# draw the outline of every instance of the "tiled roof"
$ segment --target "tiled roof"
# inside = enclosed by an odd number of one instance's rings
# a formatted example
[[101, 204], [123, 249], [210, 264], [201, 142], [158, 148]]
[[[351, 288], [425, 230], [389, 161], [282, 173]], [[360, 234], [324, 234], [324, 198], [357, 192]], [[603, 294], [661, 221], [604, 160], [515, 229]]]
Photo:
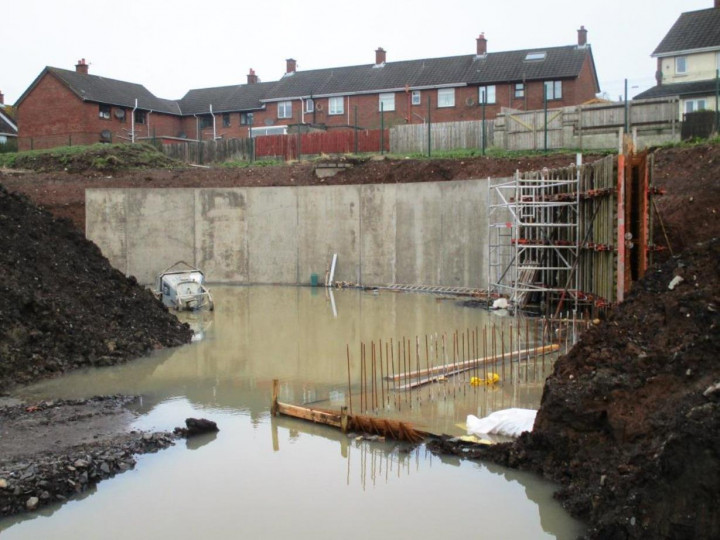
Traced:
[[17, 136], [17, 129], [13, 122], [8, 118], [4, 115], [2, 109], [0, 109], [0, 134], [4, 135]]
[[655, 50], [652, 56], [657, 56], [674, 52], [716, 47], [720, 48], [720, 8], [712, 8], [704, 10], [682, 13]]
[[[270, 89], [263, 99], [270, 101], [287, 98], [341, 94], [370, 93], [386, 90], [443, 86], [460, 86], [468, 84], [488, 84], [578, 77], [587, 55], [592, 53], [589, 47], [566, 46], [549, 48], [490, 53], [482, 57], [471, 55], [393, 62], [387, 63], [380, 67], [371, 64], [356, 66], [320, 69], [287, 74]], [[525, 57], [532, 52], [545, 52], [545, 59], [526, 61]]]
[[714, 95], [716, 91], [715, 80], [705, 80], [693, 82], [665, 84], [651, 88], [633, 97], [633, 99], [644, 99], [677, 96], [683, 97], [707, 95]]
[[180, 109], [176, 101], [157, 98], [142, 85], [108, 78], [95, 75], [90, 75], [52, 67], [45, 69], [60, 79], [75, 93], [83, 100], [131, 108], [135, 106], [135, 99], [138, 99], [138, 107], [142, 109], [173, 114], [180, 114]]
[[262, 105], [260, 99], [267, 93], [274, 83], [254, 83], [256, 84], [237, 85], [221, 87], [191, 90], [178, 102], [183, 115], [209, 113], [209, 105], [213, 105], [213, 112], [218, 113], [234, 111], [261, 109]]
[[[46, 73], [52, 74], [66, 84], [70, 90], [83, 100], [130, 108], [134, 107], [136, 98], [140, 109], [179, 115], [208, 113], [210, 104], [216, 113], [261, 109], [264, 102], [301, 97], [371, 93], [409, 88], [416, 88], [508, 83], [525, 81], [573, 78], [579, 76], [584, 62], [588, 56], [594, 73], [591, 47], [565, 46], [492, 53], [482, 56], [470, 55], [392, 62], [377, 66], [372, 64], [303, 71], [286, 74], [279, 81], [190, 90], [181, 100], [175, 101], [158, 98], [142, 85], [48, 66], [19, 99], [18, 105]], [[526, 60], [527, 53], [545, 52], [542, 60]]]

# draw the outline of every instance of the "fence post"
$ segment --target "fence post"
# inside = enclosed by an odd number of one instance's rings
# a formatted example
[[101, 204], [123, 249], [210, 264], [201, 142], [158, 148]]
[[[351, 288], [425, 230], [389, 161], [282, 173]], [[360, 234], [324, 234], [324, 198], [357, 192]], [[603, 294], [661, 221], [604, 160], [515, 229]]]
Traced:
[[381, 124], [380, 141], [380, 152], [382, 156], [384, 153], [384, 104], [381, 100], [380, 105]]
[[720, 135], [720, 69], [716, 69], [715, 72], [715, 136]]
[[482, 105], [482, 155], [485, 156], [486, 146], [486, 104], [487, 100], [486, 95], [487, 87], [484, 87], [482, 93], [483, 100]]
[[428, 129], [427, 133], [428, 151], [428, 157], [431, 157], [431, 124], [432, 126], [431, 119], [431, 98], [428, 94], [428, 106], [427, 117]]
[[358, 114], [357, 109], [357, 105], [355, 105], [354, 108], [354, 152], [357, 156], [358, 152], [358, 123], [357, 116]]
[[544, 152], [547, 153], [548, 149], [548, 114], [547, 93], [548, 87], [546, 81], [543, 84], [544, 92], [543, 90], [544, 98]]

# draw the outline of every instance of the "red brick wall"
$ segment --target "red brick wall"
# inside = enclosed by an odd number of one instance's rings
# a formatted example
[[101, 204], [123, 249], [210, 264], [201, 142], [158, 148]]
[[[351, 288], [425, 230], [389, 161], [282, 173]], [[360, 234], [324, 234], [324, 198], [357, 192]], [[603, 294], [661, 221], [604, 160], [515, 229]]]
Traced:
[[[50, 74], [46, 74], [18, 106], [19, 150], [39, 149], [65, 145], [93, 144], [101, 140], [100, 133], [105, 130], [110, 131], [112, 142], [121, 142], [129, 139], [131, 127], [131, 109], [125, 108], [125, 119], [118, 119], [115, 114], [116, 107], [111, 108], [109, 119], [99, 118], [99, 104], [82, 101], [58, 79]], [[180, 130], [180, 118], [160, 113], [147, 114], [148, 124], [136, 124], [137, 137], [158, 135], [177, 136]]]

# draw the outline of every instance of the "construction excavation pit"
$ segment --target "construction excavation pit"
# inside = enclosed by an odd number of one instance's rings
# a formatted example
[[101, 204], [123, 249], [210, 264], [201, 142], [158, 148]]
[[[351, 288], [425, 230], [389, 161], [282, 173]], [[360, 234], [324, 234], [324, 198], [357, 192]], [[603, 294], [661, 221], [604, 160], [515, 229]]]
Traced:
[[[43, 172], [0, 171], [0, 299], [0, 533], [3, 538], [369, 537], [432, 538], [469, 534], [492, 538], [712, 538], [720, 535], [719, 503], [720, 369], [718, 363], [720, 147], [710, 145], [607, 156], [569, 154], [508, 159], [360, 161], [319, 182], [312, 163], [250, 169], [162, 169], [67, 172], [40, 158]], [[214, 309], [182, 310], [166, 306], [146, 287], [177, 260], [204, 274]]]

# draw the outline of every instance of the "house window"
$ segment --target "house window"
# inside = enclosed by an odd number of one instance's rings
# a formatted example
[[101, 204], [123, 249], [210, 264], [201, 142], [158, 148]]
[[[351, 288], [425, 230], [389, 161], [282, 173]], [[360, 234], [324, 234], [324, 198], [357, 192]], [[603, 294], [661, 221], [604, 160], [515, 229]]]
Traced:
[[676, 74], [687, 74], [687, 57], [683, 56], [675, 57], [675, 68]]
[[479, 87], [478, 100], [479, 104], [496, 104], [496, 85], [490, 85], [488, 86], [483, 86]]
[[135, 123], [140, 124], [145, 124], [146, 122], [146, 111], [136, 110], [134, 114], [135, 114]]
[[517, 98], [524, 98], [525, 94], [525, 87], [524, 83], [516, 83], [514, 86], [514, 97]]
[[110, 119], [111, 115], [111, 107], [108, 105], [100, 104], [99, 107], [99, 118], [104, 119]]
[[685, 113], [690, 113], [698, 111], [705, 110], [707, 106], [705, 99], [696, 99], [694, 100], [689, 100], [685, 101]]
[[420, 105], [421, 103], [421, 91], [417, 90], [413, 90], [412, 93], [411, 101], [412, 105]]
[[545, 95], [547, 100], [557, 100], [562, 99], [562, 81], [545, 81], [544, 86]]
[[283, 101], [278, 103], [278, 109], [277, 118], [292, 118], [292, 101]]
[[446, 88], [444, 89], [438, 89], [438, 108], [449, 107], [455, 107], [455, 88]]
[[206, 116], [200, 116], [200, 128], [203, 129], [209, 128], [213, 127], [213, 117], [209, 115], [204, 115]]
[[314, 100], [311, 98], [309, 98], [305, 100], [305, 111], [306, 113], [310, 113], [314, 112], [315, 107], [314, 106]]
[[546, 56], [546, 52], [545, 51], [541, 51], [539, 52], [533, 52], [527, 53], [526, 58], [525, 56], [525, 61], [540, 61], [545, 60]]
[[240, 113], [240, 125], [247, 125], [252, 124], [253, 120], [253, 113]]
[[340, 115], [344, 114], [344, 97], [331, 97], [328, 104], [329, 110], [329, 115]]
[[379, 110], [386, 112], [395, 110], [395, 93], [380, 93], [379, 96]]
[[230, 127], [231, 124], [230, 115], [229, 113], [223, 113], [223, 127], [228, 128], [226, 127]]

